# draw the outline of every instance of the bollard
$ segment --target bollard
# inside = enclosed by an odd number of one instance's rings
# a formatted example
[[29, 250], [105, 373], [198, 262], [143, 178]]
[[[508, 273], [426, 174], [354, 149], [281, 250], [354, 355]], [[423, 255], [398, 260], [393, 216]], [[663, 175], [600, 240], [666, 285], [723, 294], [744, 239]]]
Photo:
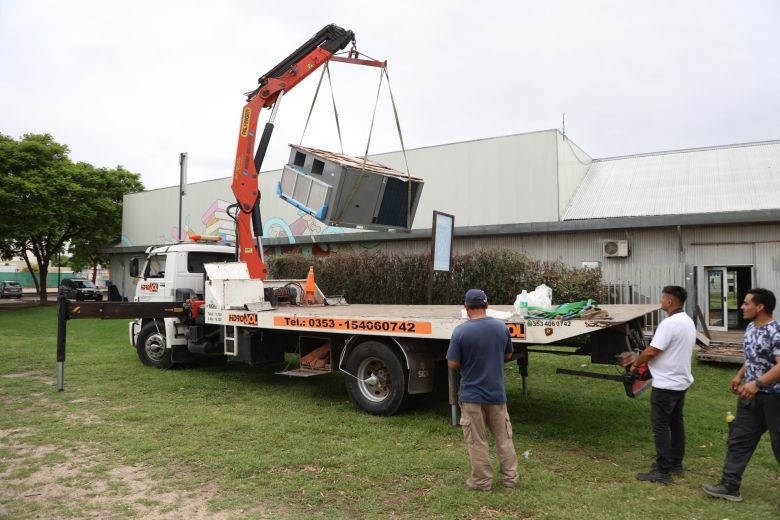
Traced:
[[66, 327], [68, 316], [68, 301], [63, 294], [58, 297], [57, 312], [57, 348], [56, 352], [57, 370], [57, 388], [60, 392], [64, 391], [64, 365], [66, 354]]
[[458, 413], [457, 409], [458, 405], [458, 398], [459, 376], [458, 370], [453, 368], [448, 368], [448, 377], [449, 403], [451, 406], [451, 426], [458, 426]]

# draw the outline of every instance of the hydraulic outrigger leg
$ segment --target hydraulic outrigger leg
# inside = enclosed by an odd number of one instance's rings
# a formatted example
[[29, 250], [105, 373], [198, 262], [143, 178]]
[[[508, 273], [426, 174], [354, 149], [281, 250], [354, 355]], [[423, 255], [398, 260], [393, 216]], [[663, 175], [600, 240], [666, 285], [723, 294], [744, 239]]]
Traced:
[[66, 356], [66, 343], [67, 323], [68, 319], [86, 319], [90, 318], [109, 319], [151, 319], [171, 317], [183, 318], [187, 316], [188, 303], [182, 302], [76, 302], [67, 300], [64, 296], [59, 296], [57, 310], [57, 349], [56, 353], [57, 367], [57, 391], [64, 391], [64, 364]]

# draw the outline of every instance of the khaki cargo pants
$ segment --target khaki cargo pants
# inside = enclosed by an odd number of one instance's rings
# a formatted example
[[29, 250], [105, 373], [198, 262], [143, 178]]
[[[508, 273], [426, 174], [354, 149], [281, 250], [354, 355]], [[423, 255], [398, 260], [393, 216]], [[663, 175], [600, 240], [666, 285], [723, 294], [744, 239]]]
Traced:
[[487, 490], [491, 488], [494, 472], [490, 460], [487, 433], [488, 428], [494, 436], [500, 468], [500, 476], [505, 487], [514, 488], [518, 482], [517, 461], [512, 435], [512, 427], [505, 404], [460, 403], [462, 417], [460, 423], [463, 428], [464, 438], [468, 448], [472, 469], [471, 474], [466, 483], [470, 489]]

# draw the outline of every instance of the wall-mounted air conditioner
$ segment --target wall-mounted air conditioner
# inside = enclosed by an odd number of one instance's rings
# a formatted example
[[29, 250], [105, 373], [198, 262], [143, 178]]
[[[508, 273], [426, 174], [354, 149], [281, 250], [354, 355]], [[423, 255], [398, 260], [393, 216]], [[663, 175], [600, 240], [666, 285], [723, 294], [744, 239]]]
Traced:
[[628, 240], [604, 240], [602, 249], [604, 258], [627, 257], [629, 254], [629, 244]]

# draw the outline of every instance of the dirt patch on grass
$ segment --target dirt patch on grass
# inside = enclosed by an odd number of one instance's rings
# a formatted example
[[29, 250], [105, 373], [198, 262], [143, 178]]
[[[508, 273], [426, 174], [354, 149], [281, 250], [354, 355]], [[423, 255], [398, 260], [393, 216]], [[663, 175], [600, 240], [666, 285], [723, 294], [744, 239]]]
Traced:
[[198, 520], [213, 519], [219, 520], [238, 517], [270, 518], [261, 511], [209, 511], [209, 504], [221, 492], [214, 483], [197, 486], [187, 486], [179, 482], [155, 478], [153, 469], [143, 464], [124, 465], [111, 462], [96, 450], [84, 445], [73, 449], [60, 449], [52, 445], [37, 446], [24, 441], [31, 432], [23, 429], [0, 430], [0, 448], [4, 453], [0, 470], [0, 518], [32, 517], [44, 519], [53, 518], [123, 518], [129, 516], [136, 518], [171, 520], [183, 518]]
[[45, 371], [39, 370], [30, 370], [32, 371], [20, 372], [16, 373], [4, 374], [1, 377], [9, 379], [20, 379], [22, 378], [31, 380], [49, 385], [53, 385], [55, 381], [53, 377]]

